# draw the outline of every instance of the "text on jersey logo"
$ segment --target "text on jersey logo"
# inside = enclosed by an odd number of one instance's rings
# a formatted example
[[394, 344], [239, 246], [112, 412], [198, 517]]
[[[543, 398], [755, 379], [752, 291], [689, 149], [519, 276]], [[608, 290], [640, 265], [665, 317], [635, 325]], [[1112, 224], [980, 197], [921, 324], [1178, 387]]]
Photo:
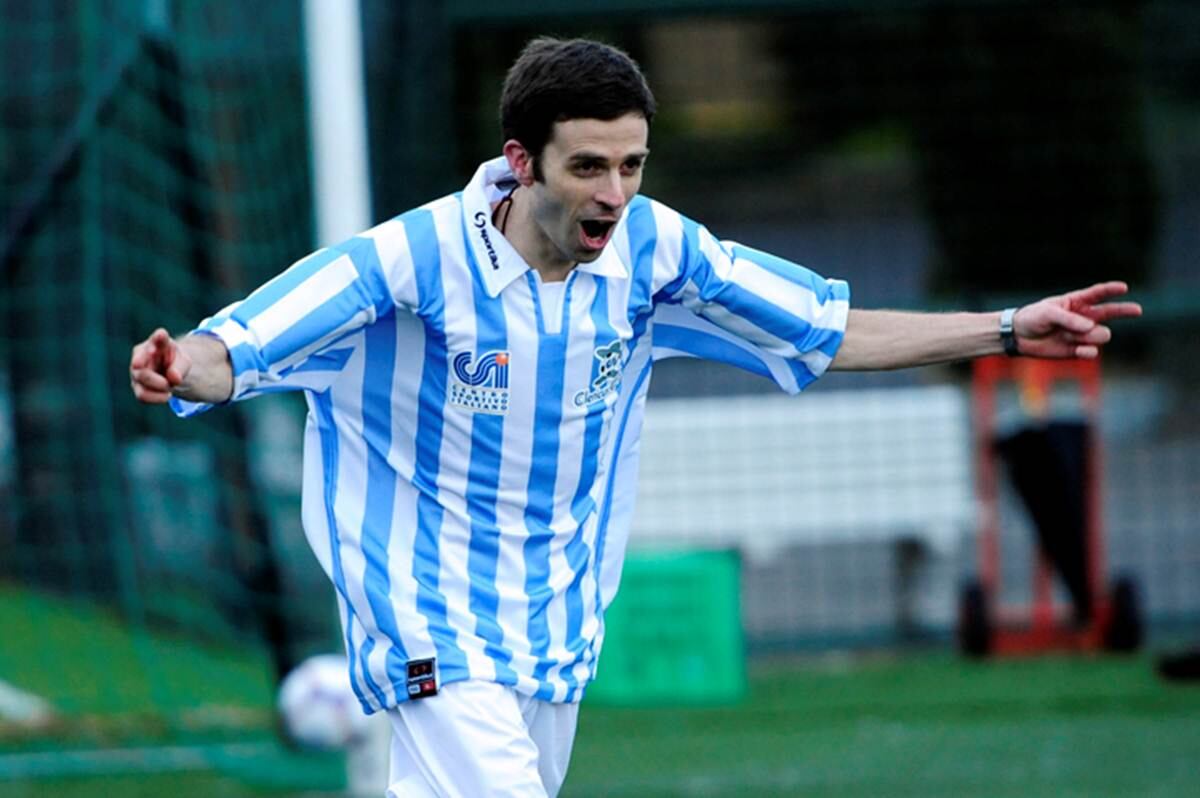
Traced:
[[509, 378], [508, 369], [510, 356], [507, 351], [491, 351], [476, 358], [473, 352], [461, 352], [454, 355], [451, 362], [453, 375], [449, 385], [448, 400], [450, 404], [472, 411], [498, 415], [506, 413], [509, 405]]
[[500, 267], [498, 256], [487, 232], [487, 215], [481, 211], [477, 211], [474, 217], [474, 223], [479, 232], [491, 263], [493, 270], [498, 270]]
[[603, 399], [616, 390], [620, 383], [623, 354], [623, 342], [619, 339], [595, 349], [594, 356], [597, 360], [596, 375], [593, 379], [589, 390], [577, 392], [573, 398], [575, 406], [584, 406]]

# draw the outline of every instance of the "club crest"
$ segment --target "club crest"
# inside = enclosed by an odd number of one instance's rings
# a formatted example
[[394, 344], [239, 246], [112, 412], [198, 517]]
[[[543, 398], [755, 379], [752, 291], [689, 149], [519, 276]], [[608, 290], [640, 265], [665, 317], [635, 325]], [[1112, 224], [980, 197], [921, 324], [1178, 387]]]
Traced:
[[574, 404], [581, 407], [604, 399], [616, 390], [620, 383], [622, 363], [624, 352], [623, 343], [619, 338], [610, 343], [595, 349], [594, 356], [598, 362], [595, 367], [595, 375], [588, 390], [576, 393], [573, 398]]

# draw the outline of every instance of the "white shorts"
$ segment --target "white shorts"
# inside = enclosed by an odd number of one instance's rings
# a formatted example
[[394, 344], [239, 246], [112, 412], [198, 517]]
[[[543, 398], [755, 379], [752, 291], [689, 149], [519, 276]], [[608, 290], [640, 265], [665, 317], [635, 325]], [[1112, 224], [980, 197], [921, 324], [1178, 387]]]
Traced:
[[565, 779], [575, 732], [579, 704], [548, 703], [519, 693], [508, 687], [485, 681], [463, 681], [444, 685], [436, 696], [407, 701], [388, 712], [392, 729], [389, 798], [554, 798]]

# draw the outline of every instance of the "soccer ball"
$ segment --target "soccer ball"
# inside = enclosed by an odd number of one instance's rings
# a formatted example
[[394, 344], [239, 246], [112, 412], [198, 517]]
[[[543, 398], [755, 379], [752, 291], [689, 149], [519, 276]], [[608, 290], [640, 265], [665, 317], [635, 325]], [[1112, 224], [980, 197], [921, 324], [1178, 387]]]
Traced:
[[335, 750], [345, 748], [365, 735], [368, 721], [349, 682], [347, 658], [339, 655], [318, 655], [305, 660], [285, 677], [278, 694], [278, 708], [285, 732], [297, 744], [303, 747], [321, 750]]

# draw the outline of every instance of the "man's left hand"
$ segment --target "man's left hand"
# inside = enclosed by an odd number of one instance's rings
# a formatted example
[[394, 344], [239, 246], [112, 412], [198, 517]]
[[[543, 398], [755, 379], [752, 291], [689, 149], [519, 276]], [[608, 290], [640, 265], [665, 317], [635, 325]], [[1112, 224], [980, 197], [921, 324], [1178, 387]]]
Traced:
[[1061, 295], [1049, 297], [1020, 308], [1014, 317], [1013, 326], [1021, 355], [1046, 358], [1076, 358], [1090, 359], [1098, 356], [1100, 347], [1111, 339], [1111, 329], [1104, 323], [1116, 319], [1141, 316], [1142, 308], [1138, 303], [1108, 301], [1127, 293], [1129, 287], [1124, 282], [1113, 281], [1098, 284]]

